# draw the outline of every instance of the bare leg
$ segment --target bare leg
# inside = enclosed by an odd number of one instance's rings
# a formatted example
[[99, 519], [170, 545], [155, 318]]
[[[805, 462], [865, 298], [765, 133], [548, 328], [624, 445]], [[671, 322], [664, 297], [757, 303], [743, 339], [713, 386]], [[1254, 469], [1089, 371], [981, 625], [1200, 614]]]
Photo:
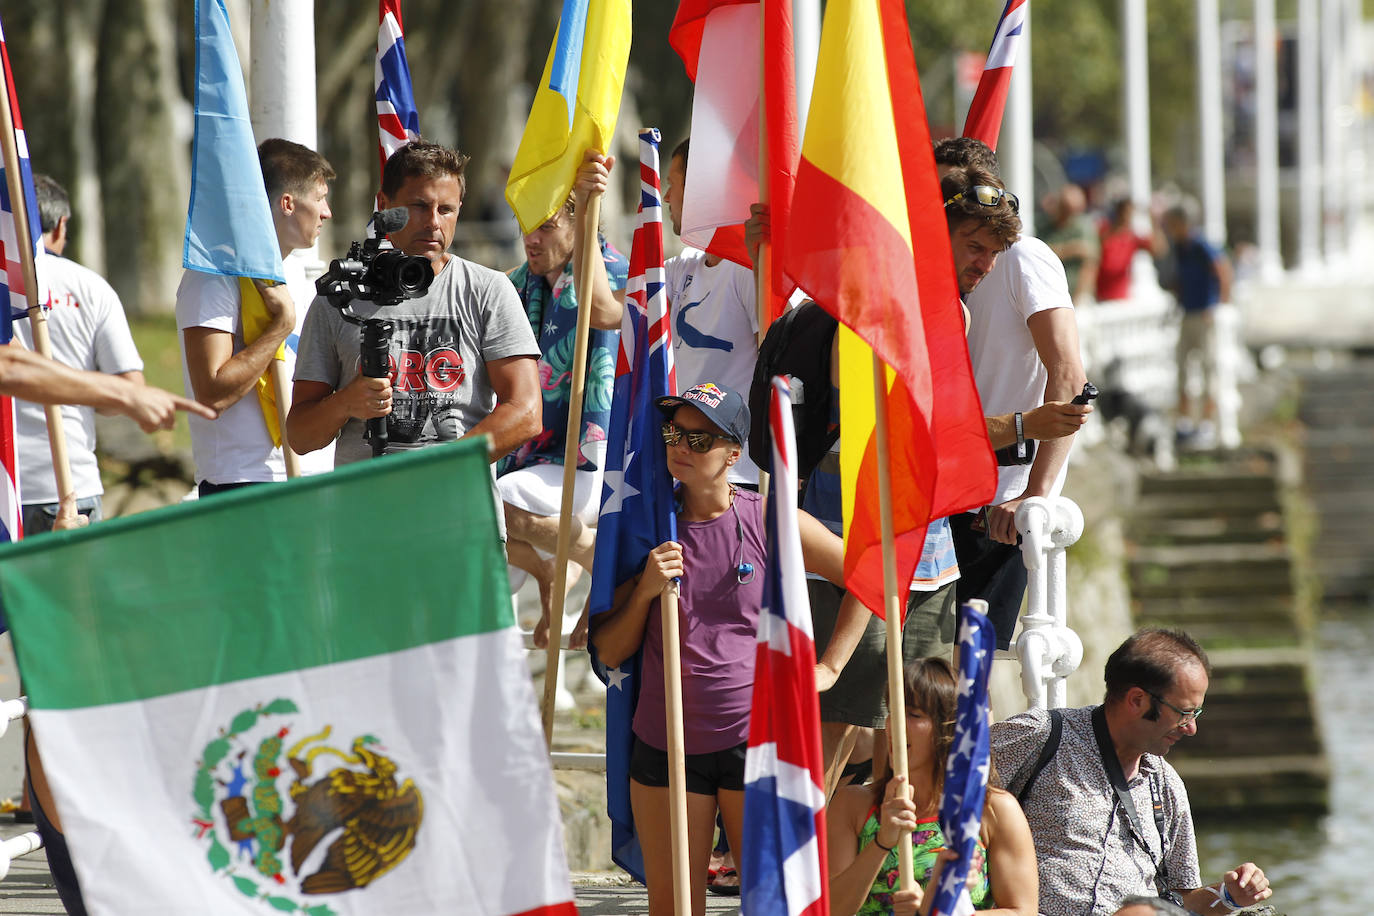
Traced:
[[743, 839], [744, 791], [720, 789], [717, 794], [716, 800], [729, 844], [730, 851], [737, 874], [736, 883], [742, 885]]
[[507, 555], [508, 563], [530, 574], [535, 580], [539, 590], [541, 613], [539, 622], [535, 626], [533, 640], [537, 648], [546, 648], [548, 624], [551, 607], [552, 585], [554, 577], [554, 560], [541, 557], [528, 542], [511, 538], [507, 542]]
[[[504, 507], [509, 538], [527, 542], [533, 546], [548, 553], [556, 554], [559, 516], [540, 516], [505, 503]], [[569, 559], [588, 570], [592, 567], [595, 545], [595, 528], [589, 528], [575, 517], [571, 520], [571, 531]]]
[[825, 769], [827, 804], [838, 785], [838, 781], [852, 751], [854, 744], [856, 727], [847, 723], [822, 721], [821, 726], [823, 761]]
[[[630, 785], [631, 802], [636, 828], [644, 857], [646, 883], [648, 890], [650, 916], [674, 916], [675, 911], [670, 809], [668, 788], [645, 786], [632, 779]], [[705, 916], [705, 879], [711, 850], [717, 799], [710, 796], [687, 793], [688, 850], [692, 916]], [[734, 793], [741, 796], [740, 807], [742, 820], [742, 793]]]

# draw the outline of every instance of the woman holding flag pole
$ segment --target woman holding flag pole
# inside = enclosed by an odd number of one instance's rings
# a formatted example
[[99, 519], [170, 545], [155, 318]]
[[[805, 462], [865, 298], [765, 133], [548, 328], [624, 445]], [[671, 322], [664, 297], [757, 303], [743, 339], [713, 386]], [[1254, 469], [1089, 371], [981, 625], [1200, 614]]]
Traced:
[[[904, 673], [906, 727], [907, 773], [887, 776], [865, 786], [847, 786], [838, 791], [827, 811], [831, 905], [833, 914], [928, 913], [946, 853], [941, 854], [945, 841], [936, 817], [941, 804], [944, 777], [955, 736], [956, 680], [952, 666], [942, 658], [928, 658], [907, 666]], [[990, 773], [978, 853], [969, 868], [969, 894], [976, 910], [1007, 916], [1035, 916], [1038, 906], [1038, 874], [1033, 839], [1016, 797], [992, 786], [997, 779]], [[912, 846], [914, 874], [927, 889], [898, 890], [896, 848], [907, 836]]]
[[[642, 847], [651, 915], [671, 914], [674, 906], [668, 779], [669, 760], [663, 677], [665, 650], [659, 611], [660, 595], [680, 579], [682, 696], [687, 797], [687, 840], [691, 872], [704, 879], [712, 843], [715, 814], [719, 806], [732, 850], [740, 861], [744, 800], [744, 770], [766, 555], [763, 499], [756, 493], [737, 488], [728, 481], [728, 470], [741, 458], [749, 430], [749, 410], [739, 393], [705, 382], [676, 397], [659, 398], [668, 469], [677, 483], [678, 540], [662, 543], [649, 554], [642, 572], [618, 588], [611, 611], [593, 618], [590, 637], [601, 662], [611, 669], [644, 647], [641, 691], [633, 722], [635, 741], [630, 766], [630, 795], [636, 830]], [[807, 568], [837, 583], [842, 582], [842, 541], [807, 513], [799, 513], [802, 553]], [[705, 908], [705, 882], [692, 881], [692, 913], [701, 916]]]

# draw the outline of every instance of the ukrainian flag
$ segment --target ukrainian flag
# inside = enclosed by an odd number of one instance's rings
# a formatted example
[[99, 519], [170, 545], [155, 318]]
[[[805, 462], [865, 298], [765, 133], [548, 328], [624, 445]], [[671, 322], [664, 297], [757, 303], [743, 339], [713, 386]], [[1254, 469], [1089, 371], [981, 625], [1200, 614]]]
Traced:
[[619, 110], [631, 38], [631, 0], [564, 0], [562, 16], [507, 183], [506, 198], [525, 233], [531, 232], [551, 217], [566, 200], [587, 149], [609, 152]]

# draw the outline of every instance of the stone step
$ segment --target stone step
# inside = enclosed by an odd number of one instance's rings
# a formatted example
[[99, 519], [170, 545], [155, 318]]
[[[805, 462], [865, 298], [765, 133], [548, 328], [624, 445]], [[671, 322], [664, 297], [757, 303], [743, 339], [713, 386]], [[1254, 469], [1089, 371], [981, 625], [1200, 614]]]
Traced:
[[1169, 626], [1184, 629], [1202, 644], [1211, 648], [1254, 646], [1279, 648], [1297, 643], [1302, 635], [1289, 599], [1259, 597], [1242, 603], [1230, 596], [1206, 597], [1190, 595], [1180, 598], [1139, 599], [1134, 604], [1134, 617], [1140, 625]]
[[[1233, 561], [1228, 563], [1182, 560], [1169, 563], [1149, 560], [1134, 560], [1129, 565], [1129, 579], [1133, 596], [1137, 598], [1178, 598], [1186, 596], [1213, 597], [1233, 596], [1238, 599], [1249, 600], [1258, 595], [1285, 596], [1292, 593], [1292, 575], [1288, 560], [1271, 560]], [[1155, 550], [1173, 548], [1151, 548]]]
[[1161, 494], [1143, 498], [1132, 508], [1135, 519], [1150, 519], [1158, 517], [1179, 518], [1254, 516], [1281, 511], [1281, 506], [1276, 492], [1262, 493], [1215, 491], [1208, 493]]
[[1272, 494], [1276, 492], [1276, 482], [1272, 473], [1262, 474], [1225, 470], [1217, 472], [1202, 471], [1184, 472], [1173, 474], [1141, 474], [1139, 492], [1142, 499], [1158, 495], [1199, 494], [1207, 496], [1217, 492], [1235, 493]]
[[1314, 812], [1323, 812], [1329, 809], [1328, 791], [1329, 771], [1325, 758], [1319, 754], [1292, 754], [1261, 756], [1245, 759], [1211, 759], [1191, 756], [1184, 742], [1168, 757], [1187, 784], [1190, 803], [1195, 819], [1203, 822], [1265, 819], [1288, 814], [1310, 817]]
[[1139, 526], [1131, 530], [1131, 539], [1137, 544], [1147, 547], [1177, 545], [1246, 544], [1279, 544], [1284, 534], [1281, 524], [1271, 525], [1257, 519], [1217, 519], [1183, 519], [1170, 521], [1163, 519], [1152, 520], [1148, 526]]

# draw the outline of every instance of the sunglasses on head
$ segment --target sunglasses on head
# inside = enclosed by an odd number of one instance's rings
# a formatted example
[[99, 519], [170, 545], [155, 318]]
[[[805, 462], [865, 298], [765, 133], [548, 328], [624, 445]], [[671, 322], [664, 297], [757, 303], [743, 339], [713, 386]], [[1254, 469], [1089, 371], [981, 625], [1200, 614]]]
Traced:
[[1014, 214], [1019, 212], [1019, 200], [1015, 195], [1005, 189], [984, 185], [974, 185], [956, 194], [943, 203], [946, 207], [950, 204], [963, 199], [975, 199], [980, 204], [987, 207], [996, 207], [1004, 197]]
[[735, 441], [732, 437], [701, 431], [682, 429], [670, 421], [663, 424], [661, 430], [663, 440], [666, 446], [675, 447], [685, 437], [689, 448], [695, 453], [705, 453], [711, 450], [716, 440]]

